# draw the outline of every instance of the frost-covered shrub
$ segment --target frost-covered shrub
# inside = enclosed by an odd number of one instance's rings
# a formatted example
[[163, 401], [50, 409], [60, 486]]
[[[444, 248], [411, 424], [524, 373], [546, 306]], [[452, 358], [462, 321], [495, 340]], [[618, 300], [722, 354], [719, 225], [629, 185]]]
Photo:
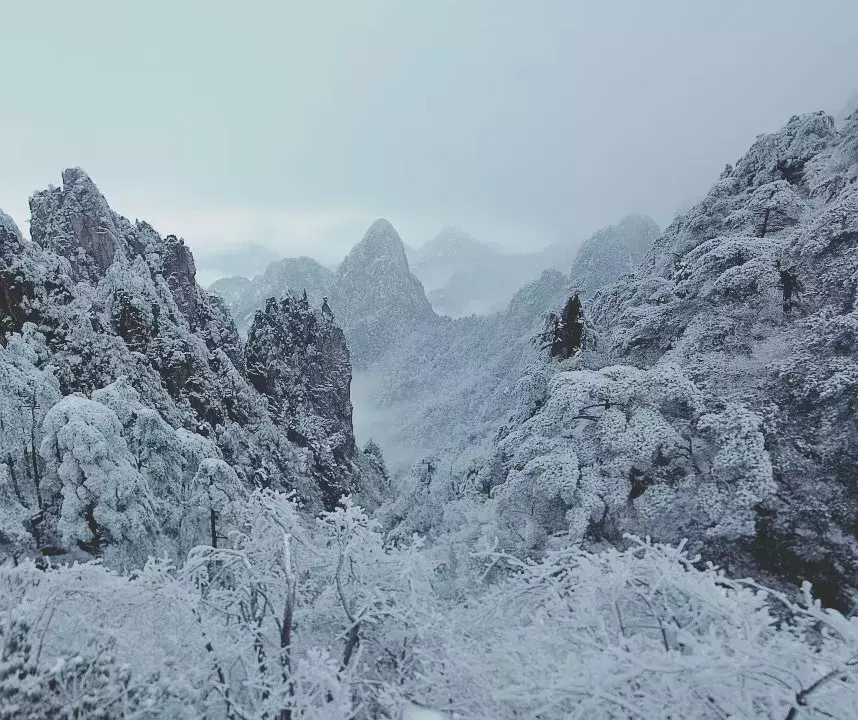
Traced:
[[27, 324], [20, 335], [9, 335], [5, 347], [0, 346], [0, 460], [0, 536], [17, 544], [27, 544], [30, 535], [27, 526], [30, 518], [37, 515], [44, 500], [42, 487], [44, 468], [38, 453], [42, 435], [41, 424], [47, 412], [61, 398], [59, 384], [50, 367], [41, 370], [38, 366], [44, 341], [33, 325]]
[[[181, 567], [153, 560], [131, 578], [116, 576], [97, 563], [37, 570], [32, 563], [0, 565], [0, 698], [21, 717], [50, 716], [53, 701], [71, 709], [98, 707], [112, 717], [274, 717], [287, 710], [293, 718], [329, 719], [397, 717], [408, 707], [461, 717], [510, 719], [538, 715], [548, 720], [578, 716], [591, 718], [668, 717], [680, 706], [684, 717], [786, 717], [792, 707], [823, 716], [850, 718], [858, 711], [857, 622], [821, 608], [807, 593], [801, 602], [728, 577], [678, 548], [627, 538], [628, 550], [591, 553], [563, 542], [540, 558], [526, 561], [470, 542], [471, 563], [438, 562], [447, 544], [413, 540], [392, 545], [364, 511], [348, 503], [312, 522], [285, 495], [260, 491], [248, 499], [245, 516], [221, 547], [195, 547]], [[450, 595], [447, 574], [454, 574], [459, 595]]]
[[47, 467], [45, 490], [58, 496], [60, 504], [58, 530], [65, 541], [98, 552], [103, 543], [121, 543], [130, 548], [141, 545], [146, 549], [150, 548], [157, 531], [152, 492], [146, 480], [135, 467], [133, 458], [122, 435], [122, 426], [116, 414], [105, 405], [79, 396], [66, 396], [46, 414], [43, 426], [44, 436], [40, 450]]
[[[707, 398], [677, 365], [664, 364], [646, 371], [626, 366], [609, 366], [597, 371], [581, 369], [559, 372], [551, 378], [543, 406], [533, 415], [499, 435], [494, 448], [479, 456], [467, 474], [468, 487], [475, 497], [490, 495], [495, 501], [496, 523], [483, 531], [504, 539], [504, 546], [530, 551], [544, 547], [549, 537], [567, 533], [573, 541], [602, 540], [620, 542], [623, 531], [640, 531], [673, 541], [700, 534], [725, 539], [753, 535], [757, 506], [775, 492], [770, 457], [764, 446], [760, 417], [737, 403], [721, 409], [715, 399]], [[415, 517], [413, 502], [403, 517]]]

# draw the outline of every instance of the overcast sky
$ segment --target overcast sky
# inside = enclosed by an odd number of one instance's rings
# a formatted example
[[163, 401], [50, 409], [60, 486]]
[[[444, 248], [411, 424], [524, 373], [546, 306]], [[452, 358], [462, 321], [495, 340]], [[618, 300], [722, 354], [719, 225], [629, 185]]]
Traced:
[[483, 239], [524, 248], [541, 246], [561, 235], [583, 235], [630, 212], [650, 213], [662, 224], [705, 191], [726, 163], [735, 161], [759, 133], [778, 129], [793, 114], [820, 109], [836, 112], [858, 88], [857, 0], [662, 1], [484, 0], [301, 0], [149, 0], [140, 3], [111, 0], [2, 0], [0, 18], [0, 205], [26, 228], [26, 198], [34, 190], [59, 181], [62, 167], [84, 166], [119, 213], [150, 220], [160, 232], [182, 234], [196, 250], [241, 242], [261, 242], [283, 255], [310, 254], [329, 262], [341, 256], [376, 216], [389, 217], [409, 244], [419, 245], [450, 222]]

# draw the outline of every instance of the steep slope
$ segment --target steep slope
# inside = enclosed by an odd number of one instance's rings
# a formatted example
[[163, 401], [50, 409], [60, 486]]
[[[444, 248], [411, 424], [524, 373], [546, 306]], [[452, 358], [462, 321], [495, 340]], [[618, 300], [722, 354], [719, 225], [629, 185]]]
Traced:
[[509, 529], [508, 544], [541, 548], [555, 532], [571, 533], [573, 539], [620, 542], [623, 532], [645, 533], [664, 540], [691, 539], [691, 547], [740, 574], [751, 571], [794, 582], [810, 580], [825, 603], [850, 608], [858, 585], [858, 474], [858, 426], [855, 419], [858, 378], [858, 115], [837, 130], [831, 118], [820, 113], [791, 119], [782, 131], [761, 137], [735, 167], [729, 165], [703, 201], [673, 223], [654, 244], [638, 271], [603, 289], [585, 307], [595, 348], [563, 364], [547, 363], [548, 372], [529, 375], [533, 393], [518, 417], [495, 439], [494, 448], [473, 470], [471, 487], [491, 495], [493, 506]]
[[219, 279], [208, 288], [210, 292], [222, 298], [235, 320], [238, 331], [245, 337], [257, 310], [263, 308], [268, 298], [272, 297], [279, 298], [289, 291], [300, 294], [306, 291], [309, 301], [314, 305], [320, 305], [324, 297], [328, 295], [336, 274], [309, 257], [284, 258], [268, 265], [264, 272], [250, 280], [244, 277], [236, 276]]
[[339, 266], [332, 290], [330, 303], [346, 335], [355, 367], [365, 367], [381, 356], [395, 341], [407, 334], [436, 325], [439, 321], [427, 299], [420, 281], [410, 272], [403, 244], [397, 232], [387, 220], [379, 219], [368, 229], [363, 239], [351, 251]]
[[[245, 368], [245, 350], [224, 304], [197, 286], [193, 256], [180, 238], [161, 237], [146, 223], [133, 224], [114, 213], [88, 176], [78, 168], [63, 172], [63, 186], [36, 193], [31, 199], [31, 241], [25, 241], [6, 215], [0, 217], [0, 342], [6, 349], [4, 375], [20, 378], [4, 401], [12, 418], [29, 404], [33, 409], [5, 437], [1, 472], [30, 516], [39, 513], [41, 528], [32, 532], [36, 543], [76, 544], [94, 551], [125, 533], [123, 516], [111, 504], [109, 487], [115, 483], [119, 507], [127, 507], [134, 497], [148, 538], [180, 533], [169, 518], [189, 499], [184, 494], [201, 469], [223, 461], [238, 487], [294, 488], [311, 508], [335, 504], [337, 496], [355, 487], [354, 448], [347, 395], [350, 375], [347, 352], [329, 317], [302, 307], [300, 314], [280, 317], [280, 332], [291, 339], [288, 345], [256, 341], [247, 348], [257, 369], [261, 363], [278, 377], [274, 396], [256, 391]], [[260, 339], [269, 320], [262, 312], [250, 334]], [[170, 455], [176, 458], [160, 469], [145, 458]], [[105, 489], [83, 502], [81, 487], [96, 488], [101, 482]], [[289, 428], [312, 427], [293, 443]], [[301, 402], [280, 403], [285, 396], [303, 398]], [[90, 531], [82, 524], [80, 512], [90, 519]], [[314, 321], [319, 332], [306, 331]], [[171, 510], [156, 510], [162, 502]]]
[[311, 450], [318, 480], [328, 506], [335, 506], [344, 489], [350, 486], [351, 467], [356, 452], [352, 424], [352, 408], [350, 398], [351, 368], [344, 335], [329, 312], [316, 313], [310, 308], [307, 298], [288, 294], [278, 302], [270, 297], [264, 310], [257, 313], [248, 336], [246, 352], [247, 376], [251, 384], [268, 399], [271, 412], [278, 426], [286, 428], [287, 437], [297, 445]]
[[538, 358], [538, 350], [532, 341], [542, 328], [544, 309], [559, 303], [566, 292], [567, 278], [557, 271], [545, 271], [539, 279], [518, 291], [506, 311], [489, 316], [472, 316], [440, 324], [426, 332], [415, 332], [403, 338], [369, 370], [356, 376], [356, 402], [360, 402], [363, 422], [357, 426], [359, 435], [376, 438], [393, 468], [400, 469], [422, 455], [444, 447], [461, 449], [478, 444], [509, 411], [517, 382], [525, 367]]
[[644, 259], [653, 242], [661, 234], [658, 226], [650, 217], [635, 215], [624, 218], [616, 225], [606, 227], [598, 231], [581, 245], [571, 266], [570, 285], [574, 290], [589, 294], [614, 281], [621, 276], [634, 271]]

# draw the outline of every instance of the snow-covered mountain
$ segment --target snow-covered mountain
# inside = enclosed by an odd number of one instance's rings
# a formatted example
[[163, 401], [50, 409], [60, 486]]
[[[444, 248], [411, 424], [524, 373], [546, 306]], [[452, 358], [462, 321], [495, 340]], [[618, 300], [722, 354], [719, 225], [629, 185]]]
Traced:
[[577, 252], [571, 267], [570, 278], [570, 286], [575, 290], [586, 294], [590, 294], [637, 268], [643, 260], [653, 243], [660, 233], [658, 225], [649, 217], [633, 215], [625, 218], [616, 225], [601, 229], [583, 243]]
[[[518, 290], [500, 312], [451, 320], [434, 313], [419, 282], [411, 272], [400, 237], [386, 220], [377, 221], [341, 265], [331, 287], [330, 305], [346, 335], [356, 368], [355, 391], [360, 408], [357, 432], [365, 438], [374, 438], [382, 444], [394, 469], [450, 443], [452, 438], [473, 444], [484, 437], [511, 411], [515, 386], [527, 366], [539, 356], [532, 339], [543, 330], [544, 314], [574, 291], [592, 291], [630, 271], [641, 259], [659, 230], [651, 219], [632, 215], [615, 226], [605, 227], [585, 242], [568, 275], [548, 270]], [[500, 265], [484, 268], [489, 284], [514, 282], [503, 273], [515, 266], [514, 275], [525, 274], [523, 257], [536, 264], [545, 260], [542, 254], [506, 256], [473, 240], [460, 231], [447, 230], [416, 258], [425, 272], [435, 272], [436, 281], [448, 280], [448, 288], [464, 275], [455, 269], [479, 261], [502, 258]], [[290, 280], [278, 271], [279, 265], [271, 265], [265, 275], [250, 281], [234, 278], [221, 280], [211, 288], [222, 295], [238, 317], [249, 317], [269, 297], [279, 297]], [[477, 282], [468, 291], [482, 292]], [[306, 267], [300, 277], [309, 276]]]
[[396, 230], [387, 220], [379, 219], [367, 231], [363, 238], [350, 252], [339, 266], [331, 293], [330, 304], [346, 334], [355, 367], [365, 367], [374, 361], [403, 337], [417, 330], [426, 330], [440, 321], [433, 311], [420, 282], [410, 271], [403, 244]]
[[488, 316], [471, 316], [437, 324], [425, 331], [414, 332], [402, 338], [372, 366], [355, 374], [355, 402], [360, 408], [356, 429], [359, 436], [373, 438], [380, 443], [393, 468], [400, 469], [423, 455], [453, 444], [461, 448], [476, 445], [506, 413], [517, 382], [525, 367], [539, 356], [532, 340], [542, 328], [545, 309], [559, 303], [566, 293], [567, 278], [557, 271], [545, 271], [540, 278], [518, 291], [506, 311]]
[[412, 271], [421, 281], [428, 291], [443, 287], [456, 273], [471, 270], [483, 264], [491, 265], [501, 253], [495, 249], [480, 242], [463, 230], [452, 226], [446, 226], [434, 238], [417, 249], [410, 252], [408, 256]]
[[507, 253], [480, 242], [464, 231], [449, 225], [411, 255], [412, 271], [421, 280], [434, 309], [439, 314], [458, 317], [474, 314], [483, 315], [501, 311], [509, 302], [516, 289], [539, 276], [540, 272], [550, 266], [542, 264], [542, 259], [536, 254]]
[[644, 256], [659, 230], [651, 219], [631, 216], [615, 226], [605, 227], [586, 241], [567, 276], [556, 270], [545, 270], [540, 277], [521, 288], [502, 312], [486, 316], [468, 317], [437, 325], [435, 332], [425, 331], [408, 336], [393, 344], [376, 365], [355, 376], [355, 390], [361, 411], [357, 430], [360, 435], [373, 437], [381, 443], [395, 469], [423, 454], [452, 446], [470, 453], [514, 411], [526, 369], [541, 366], [538, 337], [544, 328], [546, 313], [577, 291], [593, 291], [629, 272]]
[[301, 299], [257, 313], [246, 347], [222, 302], [196, 285], [193, 256], [180, 238], [158, 235], [147, 223], [132, 224], [114, 212], [86, 174], [77, 168], [64, 171], [62, 186], [36, 193], [30, 200], [32, 241], [25, 241], [7, 215], [0, 216], [0, 369], [3, 379], [2, 479], [9, 512], [29, 519], [11, 535], [5, 525], [3, 537], [27, 550], [51, 546], [61, 551], [129, 551], [126, 542], [137, 536], [136, 554], [159, 546], [158, 537], [176, 537], [180, 547], [193, 540], [193, 523], [181, 519], [198, 511], [192, 491], [194, 483], [219, 483], [225, 496], [263, 486], [295, 490], [310, 508], [334, 505], [341, 494], [358, 487], [348, 390], [352, 373], [342, 335], [329, 314], [313, 310]]
[[[464, 469], [435, 461], [435, 468], [453, 467], [438, 477], [436, 526], [444, 526], [444, 507], [462, 493], [483, 493], [509, 533], [500, 542], [531, 552], [550, 545], [557, 532], [583, 542], [621, 542], [624, 532], [642, 533], [670, 543], [689, 537], [693, 549], [739, 573], [764, 573], [775, 580], [810, 581], [827, 604], [847, 609], [853, 605], [858, 581], [858, 498], [855, 494], [858, 462], [858, 307], [858, 115], [837, 130], [831, 117], [822, 113], [792, 118], [782, 131], [761, 137], [734, 167], [729, 165], [704, 200], [674, 222], [650, 249], [640, 268], [601, 290], [583, 307], [587, 325], [583, 352], [569, 361], [532, 363], [518, 384], [517, 407], [484, 454]], [[422, 507], [419, 523], [433, 514]]]
[[219, 279], [207, 288], [210, 292], [222, 298], [225, 302], [236, 322], [237, 329], [242, 336], [246, 335], [256, 311], [264, 306], [269, 297], [279, 298], [289, 291], [299, 295], [306, 291], [310, 303], [315, 306], [320, 306], [324, 297], [328, 295], [333, 284], [335, 273], [309, 257], [282, 259], [269, 264], [263, 273], [250, 279], [239, 275]]
[[[264, 300], [242, 342], [221, 300], [198, 287], [192, 255], [182, 241], [116, 215], [82, 170], [65, 171], [62, 184], [32, 197], [32, 242], [0, 215], [0, 717], [271, 718], [562, 718], [693, 717], [852, 718], [858, 716], [858, 629], [850, 612], [855, 602], [858, 355], [858, 115], [836, 130], [832, 118], [819, 114], [792, 119], [781, 132], [761, 137], [735, 167], [728, 166], [705, 199], [666, 229], [632, 273], [627, 272], [647, 233], [608, 229], [566, 274], [550, 269], [518, 291], [502, 314], [453, 320], [434, 315], [392, 226], [376, 222], [337, 273], [328, 304], [317, 310], [299, 289]], [[351, 430], [349, 350], [353, 339], [375, 387], [362, 386], [394, 439], [427, 454], [405, 471], [389, 474], [377, 443], [357, 450]], [[743, 576], [762, 573], [778, 592], [702, 563], [698, 553]]]
[[413, 272], [421, 281], [436, 312], [456, 318], [472, 314], [485, 315], [502, 311], [508, 304], [517, 289], [538, 278], [542, 270], [555, 269], [567, 274], [574, 265], [572, 285], [583, 291], [592, 291], [638, 266], [652, 241], [659, 233], [659, 228], [650, 217], [628, 216], [617, 225], [604, 228], [583, 243], [570, 239], [559, 240], [542, 250], [526, 253], [504, 252], [478, 241], [463, 231], [450, 226], [411, 255]]

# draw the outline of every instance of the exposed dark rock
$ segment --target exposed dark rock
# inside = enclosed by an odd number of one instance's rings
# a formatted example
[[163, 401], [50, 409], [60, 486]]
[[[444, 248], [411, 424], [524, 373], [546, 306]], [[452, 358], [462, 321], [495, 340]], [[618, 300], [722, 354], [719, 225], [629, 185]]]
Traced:
[[248, 379], [258, 391], [267, 397], [274, 416], [286, 426], [292, 440], [312, 450], [314, 465], [313, 470], [322, 488], [326, 505], [334, 507], [341, 496], [353, 490], [354, 479], [352, 466], [355, 456], [355, 442], [352, 427], [352, 408], [350, 399], [351, 369], [344, 334], [334, 323], [331, 315], [311, 310], [307, 298], [286, 294], [280, 302], [270, 297], [264, 310], [257, 313], [249, 332], [246, 351]]

